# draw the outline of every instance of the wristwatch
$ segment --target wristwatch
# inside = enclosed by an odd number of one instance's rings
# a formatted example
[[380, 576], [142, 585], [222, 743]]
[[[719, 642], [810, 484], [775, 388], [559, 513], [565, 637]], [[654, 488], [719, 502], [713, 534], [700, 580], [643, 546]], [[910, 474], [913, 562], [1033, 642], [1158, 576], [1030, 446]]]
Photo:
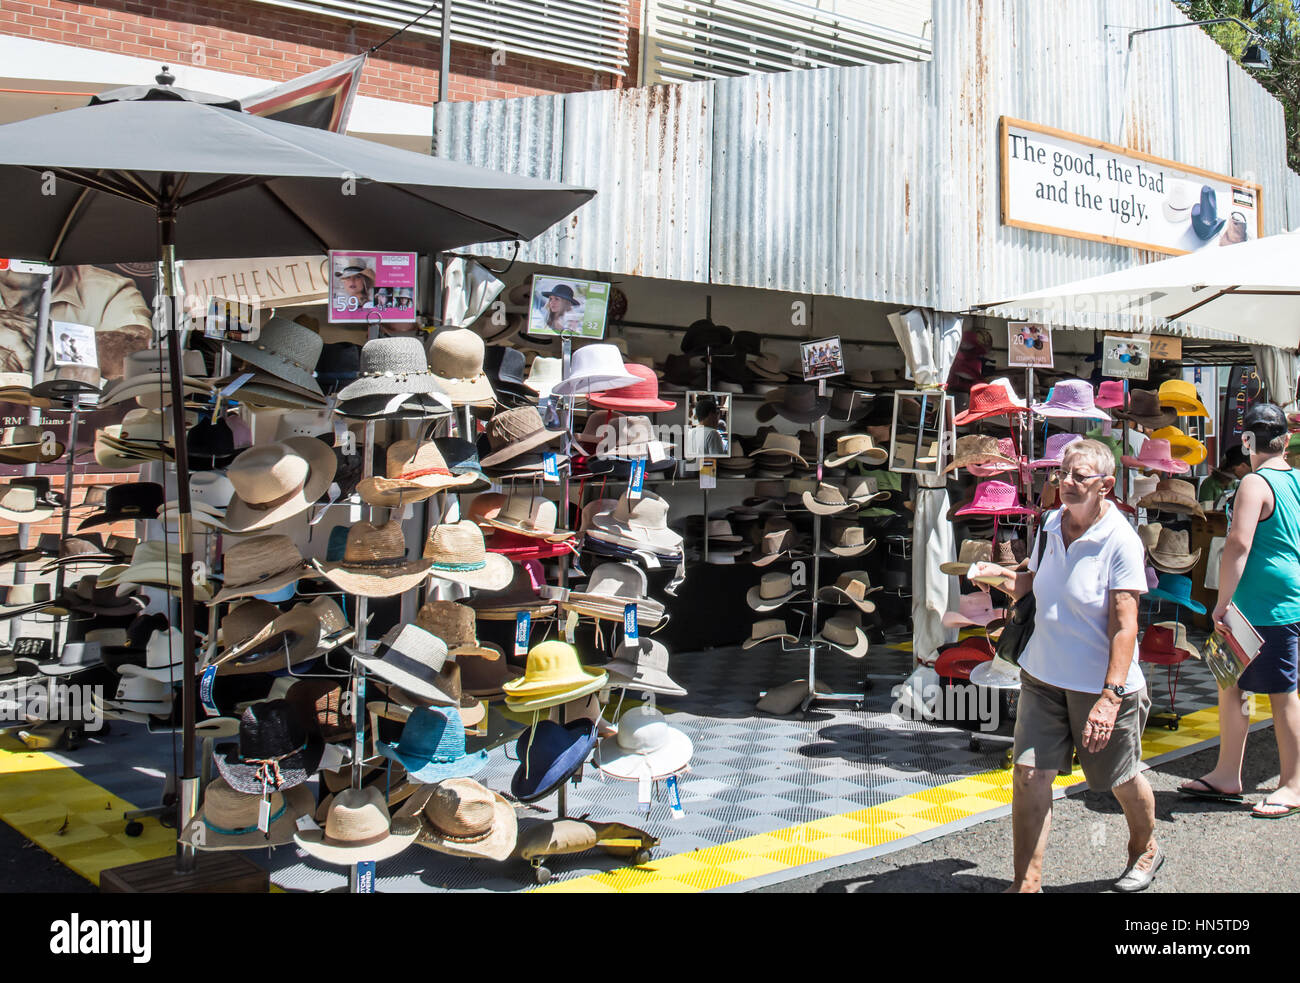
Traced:
[[1115, 695], [1121, 699], [1125, 697], [1127, 691], [1126, 687], [1122, 684], [1105, 683], [1102, 688], [1103, 690], [1111, 690]]

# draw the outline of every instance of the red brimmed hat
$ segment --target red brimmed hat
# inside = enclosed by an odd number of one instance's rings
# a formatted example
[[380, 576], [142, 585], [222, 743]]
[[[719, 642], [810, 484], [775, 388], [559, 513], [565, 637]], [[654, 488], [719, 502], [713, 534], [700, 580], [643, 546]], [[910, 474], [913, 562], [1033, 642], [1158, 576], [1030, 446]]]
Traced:
[[971, 671], [980, 664], [991, 661], [994, 657], [992, 646], [984, 637], [970, 637], [946, 649], [940, 653], [934, 665], [935, 670], [941, 678], [965, 680], [969, 681]]
[[571, 551], [565, 542], [548, 542], [543, 539], [533, 538], [501, 530], [493, 532], [485, 544], [488, 551], [502, 555], [514, 562], [521, 562], [532, 559], [541, 560], [567, 554]]
[[658, 394], [659, 386], [658, 378], [653, 369], [636, 363], [623, 363], [626, 373], [637, 377], [640, 381], [624, 387], [590, 394], [588, 398], [589, 405], [608, 410], [626, 413], [645, 413], [670, 411], [676, 407], [676, 401], [660, 399]]
[[971, 387], [969, 407], [954, 418], [955, 425], [962, 426], [987, 418], [1006, 414], [1027, 412], [1027, 408], [1016, 404], [1003, 384], [996, 382], [977, 384]]

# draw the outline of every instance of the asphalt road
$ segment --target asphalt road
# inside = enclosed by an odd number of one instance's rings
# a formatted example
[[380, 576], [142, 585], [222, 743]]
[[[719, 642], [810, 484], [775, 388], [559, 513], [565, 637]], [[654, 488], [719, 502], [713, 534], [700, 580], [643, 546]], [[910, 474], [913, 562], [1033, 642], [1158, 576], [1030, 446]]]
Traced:
[[[1164, 764], [1147, 773], [1156, 793], [1157, 837], [1168, 857], [1147, 893], [1220, 892], [1294, 892], [1300, 890], [1300, 866], [1297, 862], [1300, 815], [1269, 821], [1251, 818], [1247, 809], [1276, 785], [1279, 771], [1276, 745], [1271, 727], [1249, 735], [1244, 776], [1247, 806], [1229, 806], [1190, 799], [1175, 792], [1180, 782], [1209, 772], [1217, 752], [1214, 747]], [[1010, 884], [1012, 873], [1011, 819], [1009, 815], [898, 852], [759, 889], [756, 893], [998, 893]], [[1125, 868], [1127, 834], [1122, 814], [1114, 797], [1089, 790], [1056, 801], [1044, 870], [1045, 892], [1086, 893], [1106, 891]]]
[[91, 883], [65, 866], [5, 823], [0, 822], [0, 894], [19, 893], [90, 893], [96, 890]]

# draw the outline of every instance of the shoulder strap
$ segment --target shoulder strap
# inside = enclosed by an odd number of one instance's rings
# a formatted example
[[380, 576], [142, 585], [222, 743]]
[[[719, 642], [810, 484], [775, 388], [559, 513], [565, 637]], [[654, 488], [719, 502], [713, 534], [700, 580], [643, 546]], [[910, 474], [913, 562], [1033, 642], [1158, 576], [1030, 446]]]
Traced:
[[1036, 534], [1037, 541], [1036, 548], [1036, 566], [1041, 567], [1042, 560], [1045, 550], [1045, 539], [1044, 532], [1048, 519], [1056, 510], [1050, 512], [1044, 513]]

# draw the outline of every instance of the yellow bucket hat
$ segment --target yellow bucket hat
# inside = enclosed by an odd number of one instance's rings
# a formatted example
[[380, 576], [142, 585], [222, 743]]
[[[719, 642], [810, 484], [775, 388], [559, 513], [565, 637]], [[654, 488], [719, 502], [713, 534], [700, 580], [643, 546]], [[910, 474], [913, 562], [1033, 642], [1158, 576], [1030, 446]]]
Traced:
[[1174, 408], [1180, 416], [1193, 417], [1209, 417], [1208, 412], [1199, 398], [1199, 395], [1193, 383], [1178, 379], [1170, 379], [1161, 384], [1158, 391], [1158, 400], [1161, 406]]
[[536, 645], [529, 651], [524, 677], [504, 684], [502, 689], [506, 695], [508, 707], [514, 708], [521, 704], [531, 703], [540, 697], [550, 698], [564, 696], [565, 700], [555, 700], [556, 703], [587, 694], [604, 687], [608, 678], [603, 670], [587, 669], [581, 665], [577, 651], [572, 645], [554, 639]]
[[1174, 457], [1193, 467], [1203, 462], [1207, 455], [1207, 449], [1203, 443], [1189, 436], [1177, 427], [1171, 426], [1156, 430], [1150, 434], [1151, 438], [1168, 440]]

